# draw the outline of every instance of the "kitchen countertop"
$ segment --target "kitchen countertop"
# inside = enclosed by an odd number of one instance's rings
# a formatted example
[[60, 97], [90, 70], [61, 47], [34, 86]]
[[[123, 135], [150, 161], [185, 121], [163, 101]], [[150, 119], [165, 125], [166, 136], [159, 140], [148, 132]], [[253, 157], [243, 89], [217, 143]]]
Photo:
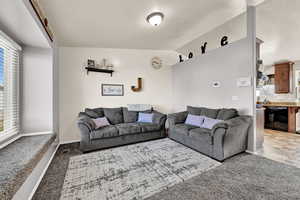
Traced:
[[263, 104], [263, 106], [268, 107], [300, 107], [300, 102], [268, 102], [270, 103]]

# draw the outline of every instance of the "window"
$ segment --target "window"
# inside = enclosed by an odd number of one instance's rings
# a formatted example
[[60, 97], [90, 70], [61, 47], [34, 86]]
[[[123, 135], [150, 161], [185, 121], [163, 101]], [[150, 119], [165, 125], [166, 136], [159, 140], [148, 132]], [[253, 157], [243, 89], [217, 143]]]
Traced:
[[4, 129], [3, 125], [5, 124], [3, 123], [4, 117], [4, 110], [3, 108], [4, 104], [3, 106], [4, 100], [3, 96], [4, 90], [4, 49], [2, 48], [0, 48], [0, 131], [1, 133]]
[[21, 48], [2, 32], [0, 30], [0, 140], [6, 137], [9, 137], [19, 132], [19, 60], [20, 52]]

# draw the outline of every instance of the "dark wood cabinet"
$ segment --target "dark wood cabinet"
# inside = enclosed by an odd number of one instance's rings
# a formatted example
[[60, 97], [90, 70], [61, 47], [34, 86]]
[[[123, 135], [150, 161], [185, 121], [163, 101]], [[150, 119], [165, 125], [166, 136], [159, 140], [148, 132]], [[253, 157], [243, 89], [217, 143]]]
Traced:
[[285, 63], [275, 64], [275, 93], [280, 94], [285, 93], [289, 93], [290, 91], [290, 74], [292, 70], [293, 64], [292, 62], [287, 62]]

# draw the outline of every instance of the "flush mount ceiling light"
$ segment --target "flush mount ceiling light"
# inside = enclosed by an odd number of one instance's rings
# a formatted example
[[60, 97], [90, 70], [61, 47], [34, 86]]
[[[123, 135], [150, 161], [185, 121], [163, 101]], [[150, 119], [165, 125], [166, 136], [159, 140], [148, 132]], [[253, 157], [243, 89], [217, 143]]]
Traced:
[[155, 12], [150, 14], [149, 14], [146, 19], [148, 23], [149, 23], [153, 26], [157, 26], [161, 24], [160, 23], [162, 22], [164, 16], [163, 13], [159, 12]]

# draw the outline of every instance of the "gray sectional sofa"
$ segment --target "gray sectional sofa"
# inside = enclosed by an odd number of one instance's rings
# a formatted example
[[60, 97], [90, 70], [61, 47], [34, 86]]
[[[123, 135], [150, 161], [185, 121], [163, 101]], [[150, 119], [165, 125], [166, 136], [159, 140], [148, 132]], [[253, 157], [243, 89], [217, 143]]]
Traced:
[[[134, 111], [130, 111], [126, 108], [97, 108], [93, 109], [85, 109], [85, 112], [79, 113], [78, 120], [78, 126], [80, 130], [81, 138], [80, 145], [80, 149], [84, 152], [116, 146], [133, 143], [155, 139], [162, 138], [166, 136], [165, 129], [165, 124], [167, 116], [163, 114], [156, 111], [143, 111], [149, 113], [153, 113], [153, 123], [141, 123], [137, 122], [138, 116], [138, 112]], [[97, 118], [105, 116], [107, 118], [111, 125], [95, 129], [95, 124], [91, 118]]]
[[[170, 138], [189, 147], [215, 159], [221, 161], [225, 160], [227, 158], [242, 152], [246, 150], [247, 144], [247, 140], [248, 132], [252, 124], [252, 118], [249, 116], [239, 116], [237, 110], [233, 109], [211, 109], [207, 108], [195, 107], [188, 106], [186, 111], [172, 114], [168, 115], [169, 129], [168, 133]], [[211, 118], [223, 120], [222, 122], [218, 123], [211, 129], [201, 128], [195, 126], [184, 124], [188, 114], [205, 116]]]

